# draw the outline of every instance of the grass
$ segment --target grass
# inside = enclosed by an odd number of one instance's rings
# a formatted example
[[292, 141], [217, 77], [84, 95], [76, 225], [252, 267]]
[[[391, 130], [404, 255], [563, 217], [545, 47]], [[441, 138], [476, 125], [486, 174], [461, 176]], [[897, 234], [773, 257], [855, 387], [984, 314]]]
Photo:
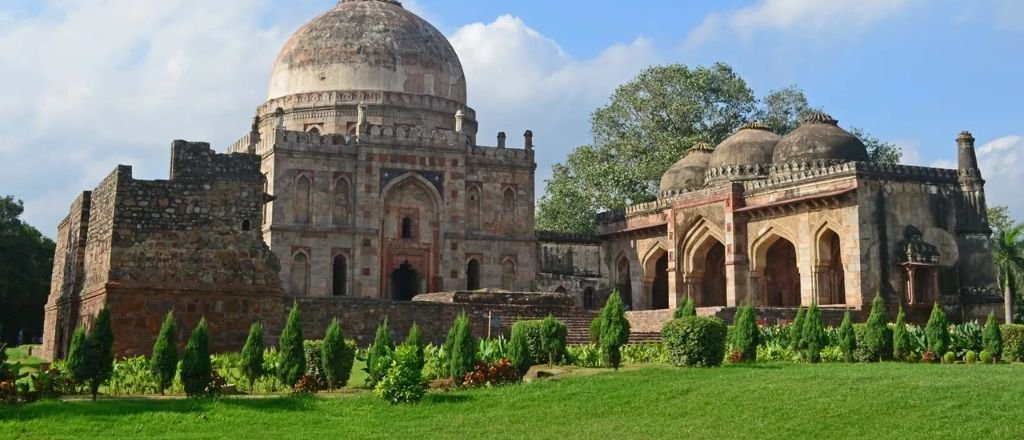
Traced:
[[96, 402], [42, 402], [17, 408], [0, 408], [0, 438], [348, 438], [714, 438], [1023, 438], [1024, 426], [1019, 423], [1019, 398], [1024, 392], [1024, 365], [932, 365], [885, 363], [881, 364], [762, 364], [706, 369], [680, 369], [654, 366], [515, 386], [431, 394], [420, 405], [391, 407], [368, 393], [349, 397], [321, 397], [225, 398], [217, 400], [111, 400]]

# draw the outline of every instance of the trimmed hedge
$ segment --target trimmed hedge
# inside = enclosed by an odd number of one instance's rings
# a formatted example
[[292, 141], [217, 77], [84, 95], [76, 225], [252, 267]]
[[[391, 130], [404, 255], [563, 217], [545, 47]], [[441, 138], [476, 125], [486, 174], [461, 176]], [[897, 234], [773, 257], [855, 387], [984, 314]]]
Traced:
[[725, 351], [725, 345], [727, 333], [727, 327], [722, 320], [714, 317], [692, 316], [673, 320], [665, 324], [662, 330], [662, 334], [670, 363], [677, 366], [717, 366], [722, 363]]
[[1024, 361], [1024, 325], [1018, 324], [1002, 324], [1000, 328], [1002, 335], [1003, 358], [1008, 361]]
[[[548, 352], [545, 350], [543, 334], [544, 328], [544, 320], [524, 320], [516, 322], [514, 325], [520, 325], [528, 347], [529, 357], [531, 365], [537, 365], [549, 362]], [[554, 343], [553, 349], [554, 355], [554, 362], [559, 363], [565, 354], [567, 332], [567, 328], [563, 322], [555, 319], [555, 324], [554, 335], [557, 339]]]

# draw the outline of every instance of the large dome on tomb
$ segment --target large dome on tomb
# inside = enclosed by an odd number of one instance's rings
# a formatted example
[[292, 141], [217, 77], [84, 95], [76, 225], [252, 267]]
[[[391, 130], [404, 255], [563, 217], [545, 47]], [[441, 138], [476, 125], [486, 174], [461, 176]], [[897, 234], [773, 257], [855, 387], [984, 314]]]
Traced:
[[332, 91], [382, 91], [434, 96], [466, 104], [466, 79], [459, 59], [448, 39], [429, 23], [406, 9], [398, 1], [382, 0], [342, 0], [336, 7], [305, 24], [291, 36], [282, 49], [274, 66], [269, 89], [269, 99], [302, 93]]
[[705, 175], [712, 152], [712, 148], [709, 144], [701, 142], [692, 146], [684, 157], [671, 166], [662, 176], [659, 187], [662, 196], [666, 196], [703, 187], [705, 182]]
[[773, 162], [777, 164], [819, 161], [841, 162], [852, 161], [868, 161], [868, 156], [866, 147], [860, 139], [838, 126], [838, 121], [824, 113], [816, 112], [805, 117], [801, 125], [778, 142], [773, 152]]
[[736, 132], [721, 142], [713, 151], [708, 166], [711, 171], [710, 180], [716, 180], [729, 178], [741, 179], [755, 177], [759, 175], [762, 166], [766, 171], [768, 166], [772, 161], [773, 155], [776, 145], [782, 138], [771, 130], [770, 127], [760, 122], [754, 121], [745, 124], [739, 127]]

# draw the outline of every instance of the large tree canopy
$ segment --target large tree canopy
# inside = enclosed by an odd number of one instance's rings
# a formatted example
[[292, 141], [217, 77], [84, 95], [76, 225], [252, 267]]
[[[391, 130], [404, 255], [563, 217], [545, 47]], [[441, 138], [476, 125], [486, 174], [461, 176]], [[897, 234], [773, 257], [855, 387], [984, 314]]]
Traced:
[[26, 342], [41, 336], [43, 323], [43, 310], [49, 290], [55, 244], [36, 229], [22, 222], [19, 218], [24, 209], [22, 202], [10, 196], [0, 197], [0, 340], [16, 344], [19, 331], [23, 331]]
[[[759, 120], [772, 126], [777, 133], [784, 134], [796, 128], [802, 115], [813, 110], [800, 88], [792, 86], [773, 91], [758, 100], [745, 81], [726, 64], [718, 63], [712, 66], [691, 68], [678, 64], [650, 67], [615, 91], [607, 105], [596, 110], [591, 117], [593, 144], [580, 146], [570, 153], [565, 162], [554, 165], [552, 177], [546, 181], [546, 192], [537, 205], [537, 229], [585, 233], [594, 232], [596, 213], [606, 210], [620, 209], [628, 205], [653, 200], [656, 196], [661, 175], [695, 143], [701, 140], [716, 145], [746, 121]], [[865, 142], [872, 160], [899, 162], [899, 148], [859, 131], [855, 131]]]

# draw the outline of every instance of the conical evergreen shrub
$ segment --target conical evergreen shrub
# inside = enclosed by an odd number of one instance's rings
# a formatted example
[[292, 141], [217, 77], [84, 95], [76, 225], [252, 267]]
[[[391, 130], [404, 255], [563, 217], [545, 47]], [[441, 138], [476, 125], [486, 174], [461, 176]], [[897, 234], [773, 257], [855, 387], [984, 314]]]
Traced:
[[983, 332], [983, 343], [984, 349], [997, 359], [1001, 357], [1003, 351], [1002, 336], [1001, 330], [997, 321], [996, 320], [994, 313], [990, 313], [987, 319]]
[[367, 384], [373, 387], [386, 374], [391, 362], [391, 356], [394, 349], [395, 345], [391, 337], [387, 316], [377, 326], [374, 340], [367, 353], [366, 366], [367, 376]]
[[258, 322], [254, 322], [251, 326], [246, 342], [242, 350], [241, 355], [240, 371], [243, 376], [248, 382], [249, 390], [253, 390], [255, 382], [261, 378], [265, 373], [263, 366], [264, 358], [264, 333], [262, 325]]
[[333, 319], [327, 330], [321, 345], [321, 353], [322, 369], [329, 389], [337, 389], [343, 386], [347, 383], [352, 365], [348, 363], [346, 372], [346, 354], [347, 349], [341, 328], [339, 319]]
[[448, 372], [450, 376], [456, 384], [462, 384], [466, 373], [472, 370], [473, 364], [475, 358], [476, 346], [471, 331], [470, 323], [468, 317], [465, 312], [461, 312], [456, 318], [449, 332], [445, 345], [448, 351], [449, 359]]
[[949, 323], [946, 314], [937, 302], [933, 304], [933, 309], [925, 328], [925, 332], [928, 350], [935, 354], [936, 358], [943, 356], [948, 351], [950, 342]]
[[892, 336], [886, 323], [884, 302], [880, 294], [876, 293], [876, 295], [872, 302], [872, 308], [864, 330], [864, 345], [871, 354], [873, 360], [879, 361], [890, 357], [892, 353]]
[[815, 301], [811, 306], [806, 315], [801, 339], [801, 343], [805, 348], [805, 358], [812, 363], [816, 363], [820, 361], [820, 355], [822, 351], [828, 343], [828, 339], [824, 329], [821, 312]]
[[524, 376], [532, 365], [532, 358], [529, 347], [527, 323], [524, 321], [518, 321], [512, 326], [510, 339], [508, 343], [508, 357], [510, 362], [517, 371], [520, 378]]
[[422, 333], [418, 325], [414, 322], [410, 328], [407, 337], [404, 342], [404, 345], [415, 347], [417, 356], [419, 360], [419, 366], [421, 371], [425, 364], [425, 354], [424, 356], [425, 345], [423, 341]]
[[169, 311], [165, 317], [153, 348], [150, 366], [153, 374], [157, 381], [157, 387], [161, 395], [170, 387], [177, 373], [178, 356], [177, 347], [177, 325], [172, 311]]
[[86, 329], [82, 326], [77, 327], [72, 336], [68, 353], [65, 364], [73, 379], [78, 384], [85, 384], [92, 375], [93, 367], [89, 362], [88, 355], [89, 350]]
[[843, 357], [846, 362], [853, 362], [854, 358], [853, 354], [856, 347], [856, 333], [852, 324], [852, 319], [850, 311], [845, 311], [844, 318], [838, 330], [839, 344]]
[[293, 387], [306, 371], [306, 367], [303, 332], [301, 326], [301, 317], [297, 301], [295, 301], [287, 319], [286, 325], [280, 336], [279, 343], [280, 355], [277, 374], [279, 379], [287, 386]]
[[203, 317], [192, 332], [183, 354], [180, 375], [181, 381], [188, 396], [193, 397], [205, 395], [212, 376], [212, 367], [209, 352], [209, 340], [206, 321]]
[[617, 370], [621, 363], [621, 347], [627, 343], [630, 332], [630, 325], [625, 316], [624, 304], [618, 291], [613, 291], [601, 312], [601, 335], [599, 343], [605, 364]]
[[802, 349], [801, 338], [802, 340], [803, 327], [806, 311], [803, 307], [799, 307], [797, 312], [791, 325], [789, 328], [789, 334], [790, 338], [789, 345], [790, 349], [797, 351]]
[[913, 352], [912, 344], [906, 323], [905, 313], [901, 304], [899, 310], [893, 332], [893, 358], [900, 361], [905, 361]]
[[756, 361], [760, 335], [758, 330], [756, 313], [753, 307], [749, 306], [740, 307], [736, 315], [731, 344], [733, 350], [741, 353], [742, 360], [748, 362], [752, 362]]
[[89, 380], [90, 390], [93, 400], [97, 398], [99, 387], [110, 379], [113, 373], [114, 354], [113, 349], [114, 337], [109, 309], [105, 307], [99, 313], [87, 338], [89, 351], [87, 355], [88, 363], [92, 365], [92, 374]]

